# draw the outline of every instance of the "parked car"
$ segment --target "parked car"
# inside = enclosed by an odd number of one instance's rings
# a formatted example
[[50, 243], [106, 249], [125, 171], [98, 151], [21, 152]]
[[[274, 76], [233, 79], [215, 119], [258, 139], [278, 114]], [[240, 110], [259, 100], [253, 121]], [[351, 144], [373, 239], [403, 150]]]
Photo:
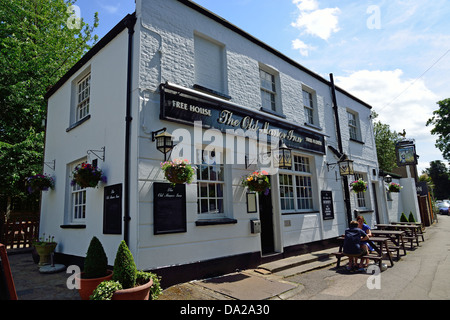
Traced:
[[440, 214], [443, 214], [450, 215], [450, 204], [446, 202], [441, 202], [437, 204], [438, 208]]

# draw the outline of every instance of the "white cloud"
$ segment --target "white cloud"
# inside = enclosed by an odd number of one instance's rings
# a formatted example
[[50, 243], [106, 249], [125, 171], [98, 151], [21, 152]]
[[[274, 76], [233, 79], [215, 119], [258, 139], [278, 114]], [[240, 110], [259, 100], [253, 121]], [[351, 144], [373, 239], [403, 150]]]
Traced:
[[296, 39], [292, 41], [292, 48], [296, 50], [299, 50], [301, 55], [304, 56], [308, 56], [310, 50], [314, 50], [316, 48], [305, 43], [299, 39]]
[[332, 33], [340, 31], [338, 17], [340, 13], [340, 8], [332, 8], [318, 9], [318, 3], [314, 0], [293, 0], [293, 2], [300, 11], [300, 12], [295, 22], [290, 24], [294, 27], [303, 30], [308, 34], [319, 37], [324, 40], [328, 40]]

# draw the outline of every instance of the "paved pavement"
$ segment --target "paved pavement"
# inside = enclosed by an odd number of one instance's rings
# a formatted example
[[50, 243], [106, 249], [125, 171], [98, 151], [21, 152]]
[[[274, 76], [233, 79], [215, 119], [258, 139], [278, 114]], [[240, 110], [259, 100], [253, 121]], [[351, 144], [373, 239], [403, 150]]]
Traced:
[[[337, 269], [335, 265], [336, 258], [329, 254], [337, 249], [322, 251], [281, 260], [259, 266], [258, 269], [246, 270], [214, 278], [179, 284], [164, 290], [159, 300], [314, 300], [365, 300], [446, 300], [450, 299], [450, 223], [450, 216], [439, 216], [439, 222], [426, 229], [425, 242], [420, 242], [420, 246], [412, 250], [408, 249], [407, 254], [398, 261], [394, 261], [394, 265], [379, 274], [361, 273], [350, 273], [343, 267]], [[41, 274], [32, 259], [31, 253], [9, 255], [10, 263], [19, 300], [80, 300], [77, 291], [68, 289], [66, 283], [71, 274], [63, 271], [55, 274]]]

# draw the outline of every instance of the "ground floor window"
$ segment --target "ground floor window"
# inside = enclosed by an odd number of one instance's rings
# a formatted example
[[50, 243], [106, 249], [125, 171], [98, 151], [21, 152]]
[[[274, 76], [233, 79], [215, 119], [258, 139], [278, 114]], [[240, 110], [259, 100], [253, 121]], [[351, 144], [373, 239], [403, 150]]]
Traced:
[[[367, 191], [365, 192], [359, 192], [356, 194], [357, 198], [357, 207], [360, 208], [367, 208], [366, 201], [366, 195]], [[366, 181], [363, 174], [359, 173], [355, 173], [355, 180], [357, 180], [361, 179]]]
[[281, 211], [309, 211], [313, 209], [312, 175], [310, 165], [310, 159], [307, 157], [294, 155], [293, 160], [293, 164], [291, 170], [283, 170], [283, 173], [279, 173], [280, 195]]
[[71, 166], [70, 171], [69, 179], [70, 191], [70, 203], [71, 219], [73, 223], [77, 223], [84, 222], [86, 217], [86, 188], [82, 188], [77, 184], [71, 184], [72, 179], [71, 174], [75, 169], [76, 166], [82, 164], [78, 162]]
[[223, 156], [221, 152], [217, 152], [214, 150], [197, 150], [197, 186], [198, 208], [198, 214], [202, 216], [202, 218], [210, 218], [222, 216], [224, 215], [224, 173]]

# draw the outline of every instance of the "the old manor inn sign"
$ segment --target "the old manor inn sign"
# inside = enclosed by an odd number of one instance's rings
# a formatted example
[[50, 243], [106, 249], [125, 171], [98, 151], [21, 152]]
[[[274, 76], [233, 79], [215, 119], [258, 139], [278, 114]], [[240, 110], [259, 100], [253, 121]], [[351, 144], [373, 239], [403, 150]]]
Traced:
[[211, 98], [205, 95], [199, 94], [192, 90], [186, 89], [166, 83], [161, 85], [160, 89], [161, 99], [160, 119], [191, 125], [196, 122], [200, 122], [204, 128], [214, 128], [223, 132], [240, 129], [246, 132], [248, 136], [268, 140], [272, 137], [283, 140], [288, 147], [295, 149], [305, 150], [317, 153], [324, 154], [325, 150], [324, 136], [315, 132], [294, 125], [282, 119], [278, 120], [274, 117], [265, 116], [264, 114], [256, 112], [248, 108], [244, 108], [228, 102]]

